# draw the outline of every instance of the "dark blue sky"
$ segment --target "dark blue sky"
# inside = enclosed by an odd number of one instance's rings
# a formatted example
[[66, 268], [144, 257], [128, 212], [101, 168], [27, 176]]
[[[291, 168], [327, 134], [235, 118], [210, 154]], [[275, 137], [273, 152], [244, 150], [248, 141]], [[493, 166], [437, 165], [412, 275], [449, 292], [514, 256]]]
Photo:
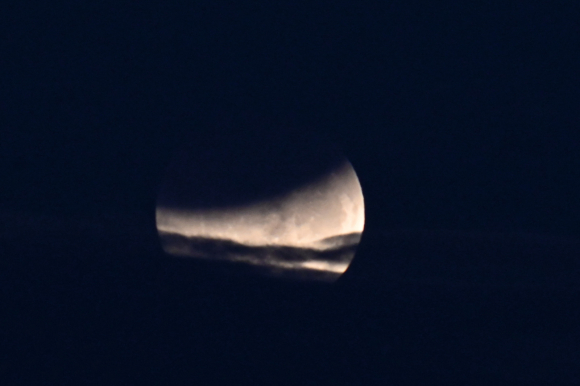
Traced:
[[[0, 367], [1, 385], [87, 384], [283, 384], [449, 384], [579, 383], [578, 242], [533, 234], [580, 235], [580, 161], [578, 128], [580, 117], [579, 1], [502, 1], [495, 5], [481, 1], [380, 1], [366, 2], [232, 1], [43, 1], [7, 0], [0, 9]], [[187, 137], [192, 150], [209, 151], [207, 144], [220, 139], [233, 143], [218, 147], [224, 152], [243, 144], [240, 154], [260, 154], [289, 132], [339, 144], [356, 168], [366, 201], [367, 230], [352, 268], [336, 286], [276, 281], [223, 272], [215, 265], [168, 258], [159, 247], [153, 215], [157, 191], [171, 156]], [[237, 171], [254, 165], [241, 155]], [[452, 231], [406, 232], [408, 228]]]
[[426, 5], [416, 2], [368, 4], [275, 2], [267, 5], [202, 2], [125, 4], [100, 2], [92, 5], [62, 2], [40, 5], [12, 4], [2, 16], [1, 77], [2, 172], [11, 188], [2, 190], [2, 203], [49, 210], [148, 210], [168, 158], [185, 133], [203, 136], [221, 126], [235, 131], [236, 123], [248, 116], [263, 124], [250, 132], [256, 146], [265, 146], [259, 133], [286, 124], [339, 143], [356, 166], [368, 201], [368, 222], [385, 228], [518, 229], [577, 234], [580, 230], [578, 126], [579, 119], [576, 47], [580, 46], [577, 24], [578, 9], [574, 2], [535, 2], [495, 5], [459, 2]]

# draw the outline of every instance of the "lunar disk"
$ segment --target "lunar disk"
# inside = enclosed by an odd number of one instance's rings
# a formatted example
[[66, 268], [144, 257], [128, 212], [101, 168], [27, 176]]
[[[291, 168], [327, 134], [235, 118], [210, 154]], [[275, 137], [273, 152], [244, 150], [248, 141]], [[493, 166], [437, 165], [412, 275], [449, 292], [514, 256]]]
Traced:
[[275, 140], [266, 150], [237, 143], [242, 149], [231, 151], [236, 142], [234, 138], [224, 143], [198, 145], [181, 151], [170, 166], [159, 193], [156, 214], [157, 229], [165, 252], [171, 255], [230, 262], [271, 275], [314, 280], [333, 281], [345, 272], [353, 258], [364, 227], [364, 202], [360, 183], [350, 162], [343, 156], [326, 148], [303, 146], [303, 140], [295, 150], [288, 150], [293, 141], [284, 141], [281, 147]]

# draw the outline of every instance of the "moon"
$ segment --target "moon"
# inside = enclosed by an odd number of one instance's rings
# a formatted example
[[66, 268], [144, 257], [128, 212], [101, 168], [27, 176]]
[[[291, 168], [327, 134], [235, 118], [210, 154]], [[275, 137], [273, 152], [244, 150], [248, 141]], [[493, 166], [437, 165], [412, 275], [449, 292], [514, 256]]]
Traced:
[[[203, 152], [199, 146], [181, 151], [168, 170], [158, 197], [156, 212], [156, 223], [162, 246], [169, 255], [217, 261], [226, 261], [270, 275], [312, 280], [334, 281], [345, 272], [353, 258], [364, 228], [364, 200], [360, 183], [351, 163], [334, 149], [323, 145], [304, 145], [305, 141], [271, 141], [266, 149], [243, 148], [241, 152], [231, 152], [232, 139], [224, 143], [214, 143], [211, 152]], [[293, 142], [300, 146], [290, 151]]]

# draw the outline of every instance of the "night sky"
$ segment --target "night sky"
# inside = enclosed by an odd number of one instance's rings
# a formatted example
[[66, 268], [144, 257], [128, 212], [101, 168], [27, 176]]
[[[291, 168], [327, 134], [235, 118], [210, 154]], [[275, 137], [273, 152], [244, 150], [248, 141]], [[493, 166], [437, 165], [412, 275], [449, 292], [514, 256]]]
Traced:
[[[385, 384], [465, 384], [503, 382], [580, 383], [579, 278], [580, 192], [580, 85], [578, 51], [580, 44], [580, 8], [576, 1], [476, 2], [256, 2], [70, 2], [60, 0], [35, 4], [15, 0], [3, 4], [0, 14], [0, 377], [1, 385], [64, 384], [128, 385], [133, 384]], [[208, 143], [228, 143], [215, 152], [242, 145], [250, 153], [289, 136], [340, 146], [356, 170], [365, 196], [366, 229], [356, 269], [334, 286], [255, 278], [215, 266], [165, 257], [156, 238], [154, 214], [158, 189], [173, 154], [187, 140], [191, 150], [208, 151]], [[253, 167], [241, 157], [238, 169]]]

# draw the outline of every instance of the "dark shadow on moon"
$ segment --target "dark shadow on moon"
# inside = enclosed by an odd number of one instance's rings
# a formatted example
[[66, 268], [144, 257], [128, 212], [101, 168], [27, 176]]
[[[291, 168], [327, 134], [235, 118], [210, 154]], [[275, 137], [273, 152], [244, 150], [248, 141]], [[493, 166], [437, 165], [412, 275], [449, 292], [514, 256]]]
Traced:
[[249, 246], [225, 239], [201, 237], [189, 237], [179, 234], [159, 231], [162, 245], [166, 253], [176, 256], [197, 258], [214, 262], [227, 262], [240, 271], [254, 272], [271, 276], [293, 279], [314, 280], [332, 282], [339, 278], [348, 267], [354, 256], [362, 233], [351, 233], [327, 238], [321, 241], [321, 244], [327, 244], [328, 248], [322, 250], [316, 249], [286, 246], [269, 245], [263, 246]]
[[165, 178], [158, 191], [159, 203], [166, 208], [217, 208], [240, 207], [264, 202], [274, 197], [285, 195], [298, 187], [311, 185], [344, 165], [345, 157], [336, 146], [322, 141], [305, 133], [268, 130], [262, 133], [259, 141], [249, 133], [257, 128], [246, 122], [241, 122], [235, 131], [224, 133], [215, 133], [201, 137], [193, 134], [183, 139], [166, 171]]

